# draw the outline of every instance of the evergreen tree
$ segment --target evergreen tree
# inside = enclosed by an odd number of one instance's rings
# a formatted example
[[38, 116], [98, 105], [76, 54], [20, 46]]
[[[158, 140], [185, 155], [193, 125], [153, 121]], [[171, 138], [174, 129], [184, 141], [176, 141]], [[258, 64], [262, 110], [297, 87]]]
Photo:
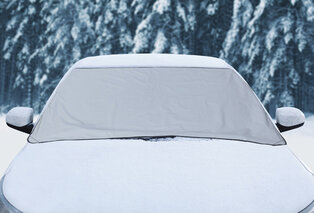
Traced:
[[42, 97], [41, 104], [46, 101], [48, 97], [52, 92], [62, 76], [73, 63], [84, 57], [92, 55], [91, 48], [92, 50], [92, 45], [95, 41], [93, 26], [89, 14], [92, 9], [93, 4], [86, 0], [87, 1], [45, 1], [42, 7], [41, 16], [47, 25], [45, 30], [41, 36], [42, 45], [37, 54], [43, 58], [43, 64], [45, 69], [41, 76], [39, 82], [43, 88], [41, 97]]
[[[5, 92], [7, 88], [6, 81], [7, 79], [6, 74], [5, 61], [3, 58], [3, 51], [0, 51], [0, 114], [2, 112], [6, 101], [5, 96]], [[0, 50], [4, 49], [3, 48], [4, 43], [5, 39], [5, 33], [4, 33], [8, 15], [5, 11], [5, 6], [6, 6], [5, 2], [0, 2], [0, 33], [1, 31], [0, 38]]]
[[131, 5], [131, 1], [127, 0], [108, 0], [104, 2], [98, 2], [95, 10], [93, 15], [96, 17], [95, 23], [95, 34], [96, 40], [93, 45], [93, 53], [96, 55], [126, 53], [130, 52], [131, 48], [133, 44], [132, 36], [134, 33], [132, 18], [132, 13], [130, 9]]
[[11, 100], [15, 103], [20, 103], [23, 105], [34, 107], [33, 103], [34, 103], [33, 99], [36, 94], [36, 89], [34, 85], [34, 81], [36, 73], [39, 69], [37, 57], [30, 57], [39, 48], [37, 38], [42, 33], [41, 30], [42, 23], [39, 15], [39, 11], [42, 3], [41, 0], [23, 1], [12, 0], [6, 2], [6, 9], [8, 11], [8, 20], [6, 25], [5, 34], [6, 36], [3, 48], [3, 55], [4, 59], [11, 62], [9, 68], [10, 66], [9, 88], [8, 92], [12, 93], [16, 100]]
[[[185, 0], [181, 1], [177, 0], [172, 1], [168, 0], [157, 0], [159, 1], [142, 2], [138, 1], [134, 4], [137, 8], [149, 8], [144, 14], [142, 19], [137, 28], [134, 40], [134, 45], [133, 52], [149, 52], [158, 53], [163, 52], [191, 54], [218, 56], [225, 36], [230, 24], [232, 13], [231, 14], [232, 6], [228, 0], [218, 1], [213, 0], [197, 1]], [[136, 9], [135, 11], [140, 11], [140, 9]]]
[[297, 106], [304, 107], [296, 102], [297, 95], [296, 91], [303, 87], [303, 81], [300, 81], [301, 76], [310, 73], [311, 68], [313, 68], [313, 51], [313, 29], [310, 25], [314, 18], [310, 8], [313, 7], [313, 3], [309, 1], [284, 1], [286, 0], [275, 1], [269, 0], [265, 1], [261, 1], [255, 6], [256, 2], [247, 0], [236, 0], [234, 3], [234, 9], [233, 22], [225, 41], [221, 56], [234, 65], [252, 86], [256, 93], [262, 101], [270, 110], [273, 114], [276, 107], [284, 106]]

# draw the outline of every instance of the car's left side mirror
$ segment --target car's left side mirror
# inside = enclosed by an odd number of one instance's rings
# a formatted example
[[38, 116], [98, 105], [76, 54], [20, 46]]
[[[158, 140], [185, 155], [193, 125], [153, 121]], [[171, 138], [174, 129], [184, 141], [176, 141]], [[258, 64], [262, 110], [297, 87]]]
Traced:
[[33, 109], [28, 107], [16, 107], [14, 108], [13, 108], [7, 113], [6, 118], [6, 122], [8, 126], [17, 130], [30, 134], [33, 128]]
[[305, 118], [304, 113], [300, 110], [296, 108], [292, 107], [282, 107], [276, 109], [276, 125], [281, 133], [287, 131], [303, 126], [305, 122]]

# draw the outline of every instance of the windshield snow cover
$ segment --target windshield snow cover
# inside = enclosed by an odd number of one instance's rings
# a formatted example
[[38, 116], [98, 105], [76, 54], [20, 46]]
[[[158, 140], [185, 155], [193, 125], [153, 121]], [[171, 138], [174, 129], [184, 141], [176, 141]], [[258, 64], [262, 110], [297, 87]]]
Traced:
[[236, 71], [222, 60], [215, 58], [196, 56], [160, 55], [115, 55], [113, 56], [102, 56], [87, 58], [76, 63], [63, 78], [48, 101], [28, 140], [32, 143], [66, 140], [75, 140], [121, 138], [142, 137], [172, 136], [231, 139], [273, 145], [284, 145], [285, 141], [273, 123], [268, 114], [250, 87]]

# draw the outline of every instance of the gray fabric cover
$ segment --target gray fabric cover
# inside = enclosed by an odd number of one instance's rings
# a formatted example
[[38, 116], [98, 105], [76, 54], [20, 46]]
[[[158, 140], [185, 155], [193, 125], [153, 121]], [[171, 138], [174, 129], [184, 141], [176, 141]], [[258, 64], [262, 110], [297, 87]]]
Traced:
[[63, 79], [50, 99], [34, 129], [29, 138], [30, 143], [64, 140], [117, 138], [147, 136], [176, 136], [218, 138], [240, 140], [273, 145], [285, 144], [285, 141], [272, 122], [268, 114], [251, 89], [238, 73], [230, 67], [223, 68], [199, 67], [101, 67], [82, 68], [75, 66]]

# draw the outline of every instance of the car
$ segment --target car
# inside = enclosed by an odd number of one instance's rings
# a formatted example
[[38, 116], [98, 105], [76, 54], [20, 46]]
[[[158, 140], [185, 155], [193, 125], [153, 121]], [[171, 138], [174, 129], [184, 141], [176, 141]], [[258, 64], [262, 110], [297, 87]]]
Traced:
[[163, 54], [127, 54], [90, 57], [78, 61], [66, 73], [50, 97], [36, 122], [33, 122], [33, 109], [26, 107], [16, 107], [7, 112], [6, 121], [8, 126], [29, 134], [28, 143], [12, 162], [2, 178], [0, 190], [0, 212], [28, 212], [32, 213], [53, 212], [231, 212], [314, 212], [314, 176], [290, 150], [281, 132], [291, 130], [303, 125], [305, 121], [304, 114], [298, 109], [291, 107], [281, 107], [276, 110], [276, 124], [271, 118], [251, 88], [238, 72], [224, 61], [213, 57]]

